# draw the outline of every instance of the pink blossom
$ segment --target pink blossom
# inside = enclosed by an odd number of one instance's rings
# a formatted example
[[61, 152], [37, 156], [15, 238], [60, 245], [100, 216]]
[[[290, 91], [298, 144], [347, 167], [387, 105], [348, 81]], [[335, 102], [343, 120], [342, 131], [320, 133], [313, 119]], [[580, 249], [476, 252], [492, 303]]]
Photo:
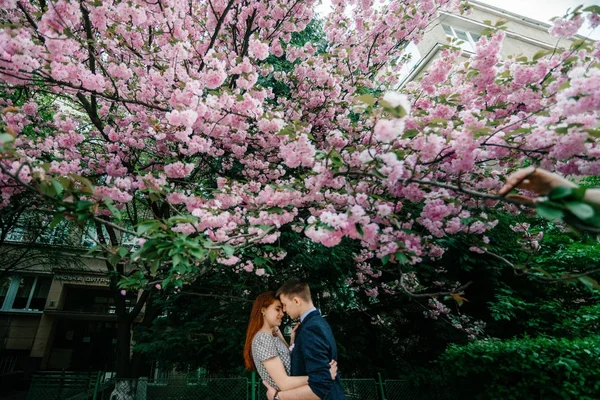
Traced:
[[392, 120], [379, 120], [376, 124], [374, 128], [374, 135], [376, 140], [383, 143], [390, 143], [392, 142], [401, 135], [404, 129], [404, 122], [398, 119], [394, 119]]
[[570, 20], [558, 18], [553, 21], [553, 26], [548, 31], [553, 35], [559, 37], [570, 37], [574, 36], [582, 25], [584, 21], [583, 16], [579, 15], [574, 18]]
[[227, 76], [224, 72], [216, 70], [211, 70], [206, 74], [205, 81], [206, 87], [209, 89], [216, 89], [222, 85], [225, 80]]
[[166, 174], [169, 178], [184, 178], [190, 174], [193, 170], [195, 166], [194, 164], [184, 164], [180, 162], [175, 162], [177, 163], [169, 164], [164, 166], [164, 170]]
[[250, 55], [255, 57], [255, 58], [259, 60], [263, 60], [267, 58], [269, 54], [269, 46], [266, 44], [256, 40], [251, 40], [249, 45], [249, 49]]
[[178, 126], [191, 127], [194, 123], [198, 117], [197, 112], [192, 110], [186, 110], [182, 111], [174, 110], [165, 115], [166, 119], [168, 120], [171, 125]]
[[295, 140], [287, 144], [280, 147], [280, 154], [284, 162], [288, 167], [293, 168], [301, 166], [308, 167], [312, 167], [314, 163], [315, 148], [306, 135], [301, 135]]

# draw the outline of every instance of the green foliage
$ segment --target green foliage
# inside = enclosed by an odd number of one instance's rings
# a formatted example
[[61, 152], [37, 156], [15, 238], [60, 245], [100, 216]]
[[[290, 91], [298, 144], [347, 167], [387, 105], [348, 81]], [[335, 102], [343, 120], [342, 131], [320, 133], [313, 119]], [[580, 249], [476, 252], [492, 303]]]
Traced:
[[[274, 73], [281, 72], [287, 73], [293, 70], [294, 66], [300, 61], [292, 62], [287, 60], [285, 54], [278, 58], [271, 53], [264, 63], [273, 66], [273, 71], [265, 77], [260, 77], [258, 81], [260, 86], [271, 88], [276, 97], [283, 96], [281, 97], [292, 98], [292, 89], [285, 83], [279, 80], [274, 79]], [[301, 47], [310, 42], [317, 50], [316, 54], [321, 54], [326, 51], [327, 45], [323, 28], [323, 21], [314, 18], [306, 27], [302, 32], [293, 32], [289, 46]]]
[[451, 345], [439, 361], [444, 371], [445, 376], [456, 390], [456, 398], [496, 400], [546, 399], [544, 400], [561, 399], [591, 400], [600, 397], [600, 336], [592, 336], [575, 340], [540, 337], [534, 338], [515, 339], [504, 341], [498, 340], [480, 341], [463, 346]]
[[564, 221], [576, 229], [582, 231], [588, 231], [600, 233], [600, 208], [595, 207], [583, 200], [585, 195], [586, 187], [575, 188], [561, 187], [556, 187], [548, 194], [548, 200], [538, 203], [536, 207], [538, 215], [552, 221]]

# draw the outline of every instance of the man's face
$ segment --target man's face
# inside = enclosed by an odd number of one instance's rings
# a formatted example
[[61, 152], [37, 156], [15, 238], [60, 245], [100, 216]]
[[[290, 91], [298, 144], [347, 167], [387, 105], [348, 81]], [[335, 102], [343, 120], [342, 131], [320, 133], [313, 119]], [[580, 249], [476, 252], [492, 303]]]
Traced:
[[300, 303], [297, 297], [290, 298], [286, 295], [282, 294], [280, 297], [280, 300], [283, 305], [283, 311], [288, 314], [289, 317], [293, 319], [297, 319], [301, 316], [300, 309]]

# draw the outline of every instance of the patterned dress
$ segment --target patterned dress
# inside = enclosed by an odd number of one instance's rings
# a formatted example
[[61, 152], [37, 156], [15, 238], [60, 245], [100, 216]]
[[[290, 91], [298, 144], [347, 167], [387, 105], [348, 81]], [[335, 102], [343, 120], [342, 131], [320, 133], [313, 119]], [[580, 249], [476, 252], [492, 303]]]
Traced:
[[278, 390], [280, 390], [269, 374], [264, 366], [264, 361], [274, 357], [279, 357], [284, 365], [287, 375], [290, 375], [290, 367], [291, 365], [290, 352], [285, 343], [280, 339], [264, 332], [259, 331], [255, 336], [252, 342], [252, 354], [256, 368], [261, 378]]

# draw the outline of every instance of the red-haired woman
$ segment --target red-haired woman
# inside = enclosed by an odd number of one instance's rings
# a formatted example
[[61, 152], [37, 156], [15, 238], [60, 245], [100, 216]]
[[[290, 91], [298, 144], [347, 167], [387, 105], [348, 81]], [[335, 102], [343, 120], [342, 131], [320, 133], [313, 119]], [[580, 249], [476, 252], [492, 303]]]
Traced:
[[[283, 306], [272, 290], [260, 294], [256, 299], [253, 305], [248, 326], [244, 351], [244, 357], [245, 367], [249, 370], [257, 370], [262, 379], [278, 390], [288, 390], [308, 384], [308, 376], [289, 376], [291, 363], [290, 354], [290, 349], [279, 328], [283, 315]], [[337, 374], [337, 363], [332, 360], [330, 371], [333, 380]], [[295, 333], [295, 328], [291, 335], [292, 349]]]

